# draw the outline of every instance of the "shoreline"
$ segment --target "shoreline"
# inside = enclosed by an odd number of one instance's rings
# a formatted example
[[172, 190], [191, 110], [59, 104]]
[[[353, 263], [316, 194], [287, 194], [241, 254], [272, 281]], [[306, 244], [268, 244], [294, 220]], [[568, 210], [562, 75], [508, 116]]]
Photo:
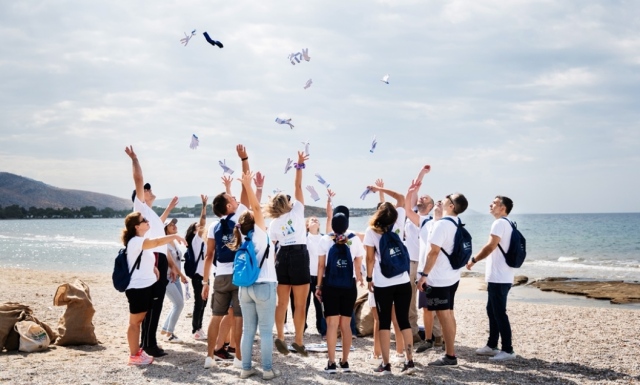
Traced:
[[[637, 326], [640, 322], [640, 312], [611, 305], [604, 307], [584, 307], [510, 301], [508, 307], [518, 359], [500, 364], [490, 363], [486, 358], [474, 355], [474, 350], [486, 344], [488, 324], [485, 293], [476, 289], [483, 284], [480, 279], [463, 278], [456, 301], [456, 317], [457, 321], [456, 350], [460, 363], [459, 369], [433, 368], [426, 365], [443, 354], [439, 349], [413, 355], [418, 371], [413, 376], [400, 376], [400, 364], [392, 362], [393, 376], [377, 377], [371, 373], [375, 365], [365, 359], [372, 350], [372, 337], [365, 337], [354, 340], [355, 351], [348, 358], [354, 371], [348, 374], [326, 375], [322, 369], [326, 363], [326, 354], [314, 353], [305, 358], [294, 354], [283, 356], [274, 351], [274, 367], [282, 371], [283, 376], [270, 382], [274, 384], [330, 384], [359, 383], [382, 384], [442, 384], [457, 383], [480, 384], [505, 382], [535, 384], [567, 383], [596, 384], [632, 383], [640, 380], [640, 366], [637, 361], [640, 343], [637, 339]], [[208, 370], [203, 368], [206, 344], [191, 339], [191, 319], [186, 317], [193, 307], [193, 299], [187, 301], [175, 331], [186, 343], [179, 344], [161, 343], [170, 355], [158, 359], [150, 366], [143, 368], [126, 366], [128, 350], [125, 336], [128, 308], [125, 296], [113, 289], [109, 274], [101, 273], [58, 272], [17, 269], [5, 269], [4, 279], [0, 281], [0, 302], [14, 301], [29, 305], [35, 316], [57, 330], [57, 321], [66, 308], [53, 306], [53, 295], [59, 285], [79, 279], [88, 284], [96, 312], [93, 318], [96, 335], [101, 344], [94, 346], [65, 347], [52, 345], [48, 351], [38, 353], [0, 352], [0, 381], [12, 384], [36, 384], [101, 383], [124, 384], [149, 382], [163, 384], [238, 384], [240, 370], [220, 365]], [[305, 337], [305, 343], [322, 343], [315, 329], [314, 322], [310, 321]], [[259, 362], [259, 343], [255, 343], [252, 359]], [[248, 383], [264, 383], [258, 375], [248, 379]], [[205, 312], [205, 324], [211, 315], [209, 306]], [[311, 305], [308, 320], [316, 319]], [[287, 334], [286, 339], [290, 342], [293, 337]], [[171, 305], [165, 300], [165, 310]], [[163, 312], [161, 324], [167, 315]]]

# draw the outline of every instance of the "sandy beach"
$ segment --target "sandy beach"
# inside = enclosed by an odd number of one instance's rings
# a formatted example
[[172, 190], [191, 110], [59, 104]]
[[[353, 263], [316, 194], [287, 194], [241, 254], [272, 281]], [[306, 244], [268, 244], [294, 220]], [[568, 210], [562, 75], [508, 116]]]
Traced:
[[[509, 300], [508, 311], [512, 324], [517, 360], [498, 364], [490, 363], [486, 357], [475, 356], [474, 349], [485, 345], [488, 331], [483, 292], [478, 293], [481, 282], [478, 278], [468, 277], [462, 280], [460, 294], [456, 301], [457, 332], [456, 345], [460, 366], [456, 368], [427, 368], [427, 363], [440, 356], [443, 351], [433, 350], [413, 355], [418, 371], [410, 376], [400, 376], [400, 362], [393, 367], [394, 376], [377, 377], [371, 372], [375, 364], [365, 361], [372, 348], [372, 337], [359, 338], [354, 342], [356, 349], [348, 359], [354, 372], [330, 375], [321, 371], [326, 364], [326, 353], [312, 353], [306, 358], [291, 354], [285, 357], [275, 352], [274, 367], [280, 369], [284, 375], [270, 382], [277, 384], [364, 384], [450, 384], [454, 383], [477, 384], [631, 384], [640, 382], [639, 340], [640, 310], [610, 306], [572, 306], [525, 302]], [[0, 303], [11, 301], [29, 305], [34, 311], [34, 315], [55, 328], [65, 308], [53, 306], [53, 295], [60, 284], [80, 279], [90, 287], [96, 313], [93, 321], [100, 344], [96, 346], [64, 347], [52, 345], [48, 351], [37, 353], [4, 352], [0, 354], [0, 384], [138, 384], [142, 383], [167, 384], [233, 384], [239, 382], [239, 370], [229, 365], [203, 369], [206, 343], [193, 341], [190, 336], [190, 318], [185, 317], [192, 307], [192, 299], [187, 302], [175, 333], [186, 341], [179, 344], [161, 343], [170, 355], [158, 359], [149, 367], [130, 367], [126, 365], [128, 352], [125, 336], [128, 314], [126, 297], [112, 288], [110, 275], [105, 274], [3, 269], [4, 276], [0, 283]], [[311, 323], [305, 341], [319, 344], [320, 338]], [[246, 383], [265, 383], [259, 375], [246, 379]], [[259, 361], [258, 344], [254, 344], [253, 360]], [[211, 314], [207, 308], [205, 323]], [[314, 319], [311, 305], [309, 319]]]

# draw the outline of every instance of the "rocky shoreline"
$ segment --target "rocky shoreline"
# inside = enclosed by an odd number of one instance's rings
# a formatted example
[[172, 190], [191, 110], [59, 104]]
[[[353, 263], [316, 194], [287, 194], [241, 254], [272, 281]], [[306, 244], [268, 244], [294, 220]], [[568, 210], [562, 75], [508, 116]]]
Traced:
[[559, 277], [551, 277], [549, 278], [541, 279], [528, 284], [543, 291], [550, 291], [567, 294], [585, 296], [589, 298], [604, 300], [608, 300], [613, 304], [617, 304], [640, 303], [640, 283], [636, 282], [583, 280]]

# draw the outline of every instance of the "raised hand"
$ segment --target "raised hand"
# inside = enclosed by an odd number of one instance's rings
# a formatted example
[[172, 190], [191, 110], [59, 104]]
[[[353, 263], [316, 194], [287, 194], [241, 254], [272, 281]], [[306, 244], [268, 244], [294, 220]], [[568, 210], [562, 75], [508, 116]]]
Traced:
[[246, 149], [244, 145], [240, 144], [239, 143], [236, 147], [236, 149], [238, 156], [242, 159], [247, 157]]
[[257, 189], [263, 187], [265, 178], [262, 173], [258, 171], [255, 175], [255, 176], [253, 180], [255, 185]]
[[126, 153], [132, 160], [137, 159], [137, 156], [135, 152], [134, 151], [132, 146], [128, 146], [130, 147], [126, 147], [125, 150]]

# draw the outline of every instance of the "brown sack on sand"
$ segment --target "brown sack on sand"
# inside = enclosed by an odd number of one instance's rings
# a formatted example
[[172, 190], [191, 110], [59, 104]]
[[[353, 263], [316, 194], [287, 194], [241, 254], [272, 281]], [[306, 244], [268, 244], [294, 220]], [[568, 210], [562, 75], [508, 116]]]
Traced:
[[8, 302], [0, 305], [0, 352], [5, 346], [7, 338], [17, 322], [23, 319], [23, 313], [31, 314], [32, 310], [27, 306], [19, 303]]
[[369, 305], [368, 304], [368, 293], [365, 293], [357, 299], [355, 305], [354, 305], [356, 321], [356, 328], [359, 336], [365, 336], [372, 335], [373, 331], [374, 321], [373, 314]]
[[98, 341], [95, 335], [92, 319], [95, 312], [91, 299], [89, 287], [82, 280], [77, 280], [72, 284], [67, 283], [58, 287], [54, 297], [54, 306], [61, 306], [66, 305], [67, 309], [59, 321], [58, 330], [60, 336], [54, 343], [62, 346], [77, 345], [96, 345]]

